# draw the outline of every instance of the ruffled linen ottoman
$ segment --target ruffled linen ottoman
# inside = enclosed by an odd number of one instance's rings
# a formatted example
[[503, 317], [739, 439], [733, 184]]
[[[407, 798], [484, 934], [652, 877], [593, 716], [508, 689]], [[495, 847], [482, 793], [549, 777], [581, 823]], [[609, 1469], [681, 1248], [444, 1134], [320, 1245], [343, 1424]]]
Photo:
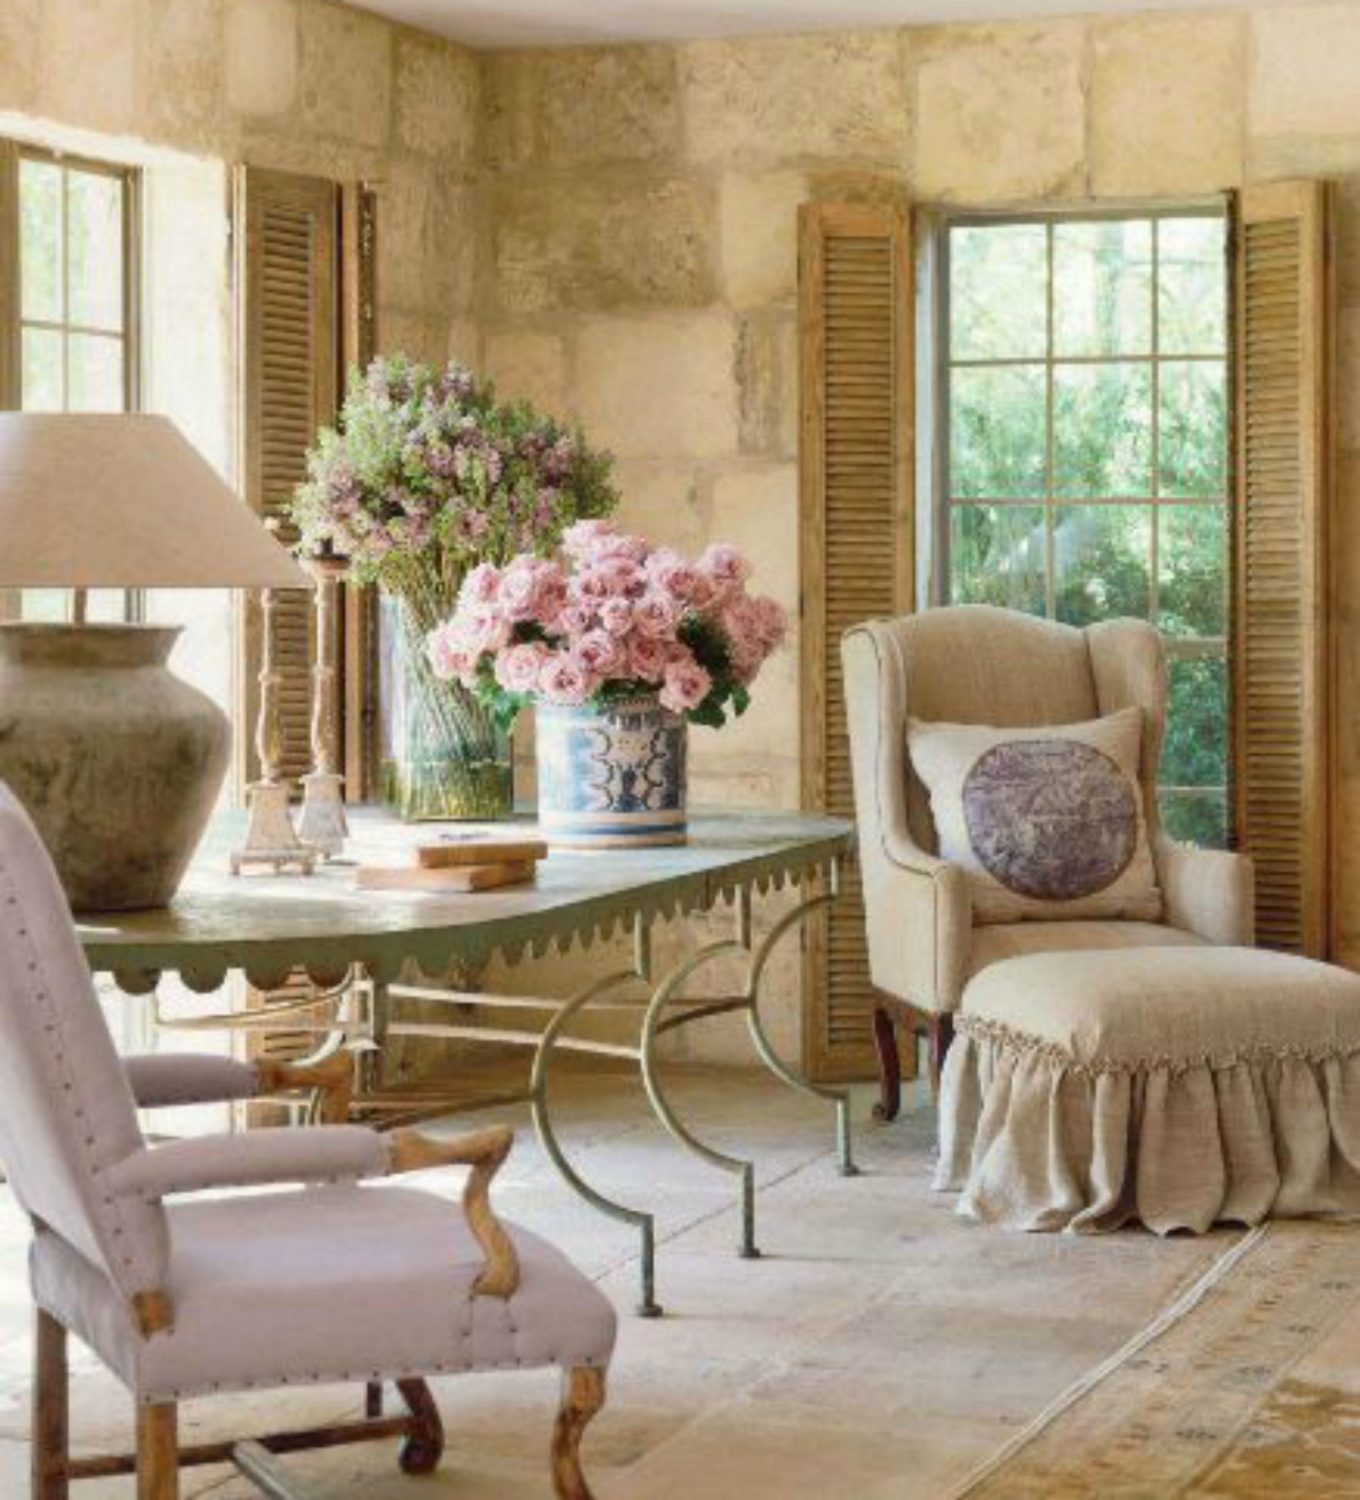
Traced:
[[965, 989], [942, 1082], [938, 1188], [960, 1190], [959, 1212], [979, 1220], [1025, 1230], [1105, 1231], [1138, 1220], [1156, 1232], [1203, 1231], [1218, 1220], [1253, 1225], [1268, 1217], [1360, 1214], [1360, 976], [1335, 967], [1266, 950], [1205, 946], [1137, 950], [1040, 953], [1003, 960], [983, 969]]

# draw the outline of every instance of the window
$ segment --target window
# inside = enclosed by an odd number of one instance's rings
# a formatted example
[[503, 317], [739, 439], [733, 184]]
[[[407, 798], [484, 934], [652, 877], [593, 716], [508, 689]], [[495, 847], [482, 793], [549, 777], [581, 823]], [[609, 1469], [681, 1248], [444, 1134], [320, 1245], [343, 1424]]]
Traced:
[[[15, 320], [7, 389], [0, 391], [0, 407], [30, 411], [117, 412], [137, 409], [139, 402], [135, 209], [137, 175], [134, 169], [57, 154], [26, 145], [4, 148], [5, 171], [0, 221], [17, 240], [0, 261], [14, 268], [15, 285], [1, 289]], [[136, 618], [143, 606], [136, 593], [100, 589], [89, 596], [90, 618]], [[62, 619], [68, 606], [65, 590], [28, 590], [21, 600], [21, 613], [28, 618]]]
[[1226, 843], [1228, 534], [1226, 225], [1221, 211], [951, 219], [946, 228], [941, 258], [940, 496], [935, 586], [941, 600], [994, 603], [1077, 625], [1130, 614], [1149, 619], [1164, 633], [1170, 665], [1171, 703], [1160, 790], [1164, 817], [1172, 835], [1206, 844]]

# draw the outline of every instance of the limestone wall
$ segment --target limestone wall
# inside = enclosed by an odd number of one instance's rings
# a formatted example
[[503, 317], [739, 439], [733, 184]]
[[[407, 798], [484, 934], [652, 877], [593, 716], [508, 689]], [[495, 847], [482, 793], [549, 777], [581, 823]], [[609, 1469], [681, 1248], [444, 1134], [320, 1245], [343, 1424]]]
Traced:
[[472, 306], [479, 77], [477, 60], [463, 48], [326, 0], [0, 0], [0, 111], [128, 139], [133, 153], [148, 144], [223, 160], [379, 183], [382, 199], [379, 277], [382, 325], [388, 342], [429, 358], [443, 357], [451, 323]]
[[[1264, 9], [917, 28], [801, 37], [487, 55], [482, 66], [486, 203], [479, 274], [485, 365], [508, 386], [578, 415], [617, 454], [629, 520], [681, 544], [726, 535], [753, 549], [764, 584], [796, 605], [796, 487], [795, 208], [800, 201], [903, 189], [918, 201], [976, 206], [1199, 195], [1282, 175], [1360, 173], [1360, 6], [1338, 3]], [[791, 654], [757, 686], [755, 708], [737, 731], [694, 734], [699, 794], [794, 804], [798, 791], [796, 664]], [[1341, 268], [1348, 299], [1340, 340], [1346, 523], [1342, 527], [1343, 577], [1360, 579], [1360, 539], [1347, 517], [1359, 500], [1360, 311], [1349, 250]], [[1359, 800], [1360, 625], [1345, 605], [1342, 719], [1346, 805]], [[1360, 868], [1352, 855], [1342, 898], [1347, 957], [1360, 962]]]

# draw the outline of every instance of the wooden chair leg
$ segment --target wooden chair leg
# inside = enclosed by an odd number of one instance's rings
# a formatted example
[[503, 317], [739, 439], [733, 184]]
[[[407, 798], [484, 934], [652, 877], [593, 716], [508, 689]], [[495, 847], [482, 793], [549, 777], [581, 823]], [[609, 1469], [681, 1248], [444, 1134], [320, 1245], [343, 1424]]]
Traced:
[[581, 1365], [563, 1373], [562, 1399], [554, 1430], [551, 1457], [554, 1488], [558, 1500], [594, 1500], [581, 1467], [579, 1449], [586, 1426], [604, 1405], [606, 1392], [604, 1370]]
[[365, 1384], [365, 1417], [371, 1420], [381, 1418], [384, 1411], [384, 1390], [383, 1383], [379, 1381], [372, 1381]]
[[873, 1011], [873, 1034], [878, 1063], [880, 1098], [873, 1110], [874, 1118], [889, 1123], [896, 1119], [900, 1111], [901, 1091], [901, 1064], [895, 1018], [886, 1006], [879, 1005]]
[[400, 1448], [399, 1461], [402, 1471], [413, 1476], [431, 1473], [438, 1465], [443, 1455], [445, 1444], [443, 1425], [440, 1413], [426, 1382], [421, 1379], [405, 1379], [396, 1382], [398, 1390], [406, 1404], [411, 1420], [407, 1435]]
[[179, 1500], [178, 1408], [174, 1403], [139, 1407], [137, 1411], [137, 1500]]
[[36, 1312], [35, 1328], [32, 1437], [32, 1500], [69, 1500], [69, 1482], [66, 1470], [69, 1456], [69, 1391], [66, 1329], [42, 1309]]

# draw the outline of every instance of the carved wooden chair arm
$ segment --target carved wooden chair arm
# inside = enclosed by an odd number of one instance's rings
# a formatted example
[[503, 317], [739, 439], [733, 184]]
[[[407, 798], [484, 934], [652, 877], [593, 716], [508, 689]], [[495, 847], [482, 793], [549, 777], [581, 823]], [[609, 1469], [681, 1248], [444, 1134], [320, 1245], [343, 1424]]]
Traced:
[[508, 1299], [517, 1290], [520, 1280], [519, 1260], [512, 1241], [495, 1214], [490, 1201], [490, 1184], [513, 1146], [513, 1132], [506, 1126], [494, 1126], [449, 1140], [435, 1139], [412, 1129], [398, 1129], [388, 1136], [390, 1172], [396, 1174], [454, 1165], [471, 1167], [464, 1191], [463, 1203], [469, 1226], [485, 1256], [485, 1265], [473, 1287], [477, 1295]]
[[257, 1094], [268, 1094], [286, 1090], [308, 1088], [316, 1090], [319, 1097], [319, 1118], [323, 1124], [345, 1124], [349, 1119], [354, 1089], [354, 1063], [350, 1053], [342, 1051], [320, 1062], [310, 1064], [271, 1060], [260, 1060], [255, 1063], [257, 1078]]

